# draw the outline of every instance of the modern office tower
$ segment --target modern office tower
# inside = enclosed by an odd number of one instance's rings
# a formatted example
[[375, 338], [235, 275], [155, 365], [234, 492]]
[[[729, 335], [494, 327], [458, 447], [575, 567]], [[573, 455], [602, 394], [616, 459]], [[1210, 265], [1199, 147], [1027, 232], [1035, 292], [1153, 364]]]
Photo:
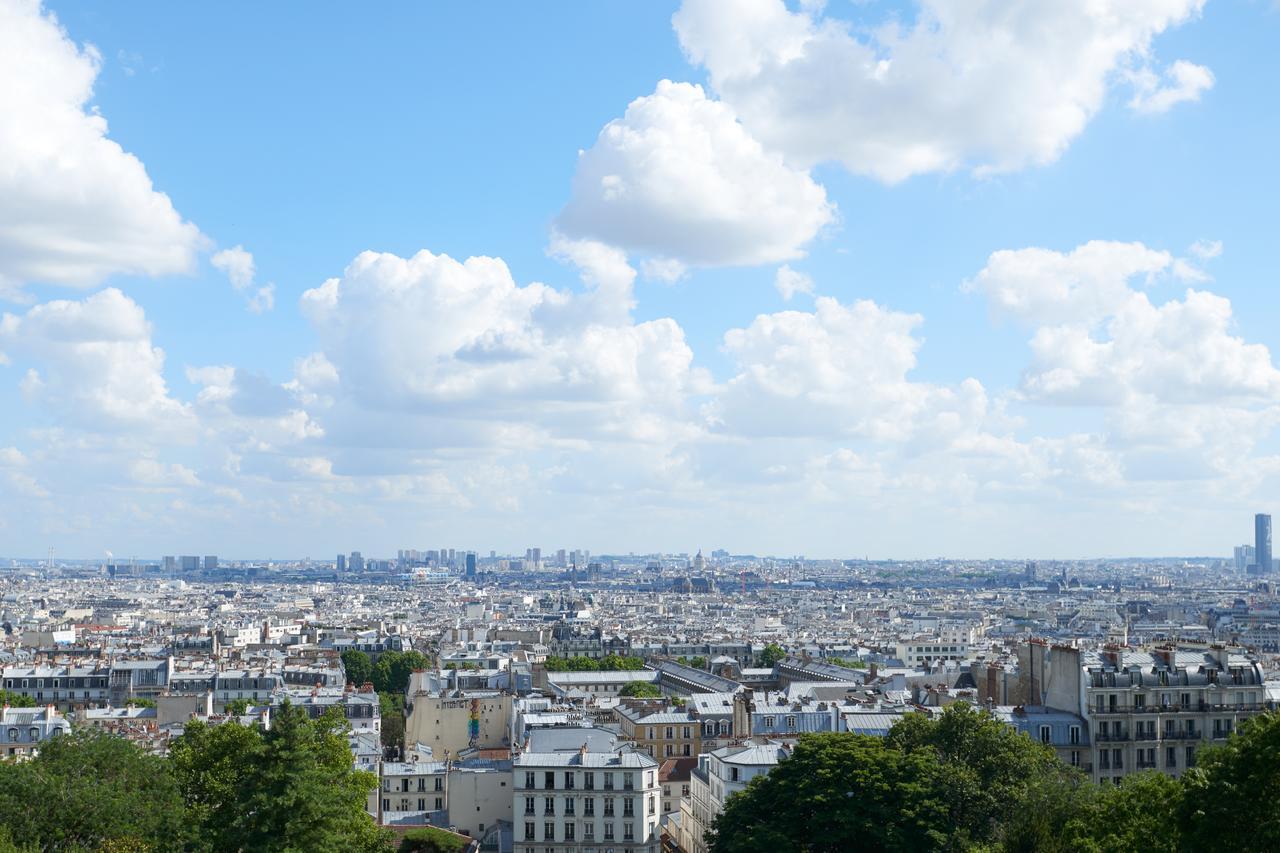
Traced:
[[1269, 574], [1273, 571], [1272, 558], [1272, 536], [1271, 515], [1262, 513], [1255, 515], [1255, 560], [1257, 574]]
[[465, 569], [466, 576], [470, 578], [474, 578], [477, 570], [477, 562], [476, 555], [473, 551], [466, 554]]
[[183, 572], [192, 572], [199, 571], [201, 562], [198, 556], [185, 555], [180, 557], [180, 567]]
[[355, 573], [363, 572], [365, 568], [365, 563], [364, 559], [359, 551], [354, 551], [350, 553], [349, 562], [350, 570]]
[[203, 559], [203, 566], [204, 570], [209, 571], [216, 570], [218, 567], [218, 557], [215, 555], [206, 555]]
[[171, 573], [177, 570], [177, 558], [174, 556], [165, 556], [163, 559], [163, 565], [165, 572]]
[[347, 560], [346, 555], [341, 553], [336, 556], [335, 567], [337, 572], [341, 573], [346, 571], [347, 567]]
[[1256, 558], [1256, 548], [1252, 545], [1247, 544], [1236, 546], [1234, 550], [1234, 563], [1236, 571], [1242, 573], [1247, 571], [1249, 567], [1255, 564]]

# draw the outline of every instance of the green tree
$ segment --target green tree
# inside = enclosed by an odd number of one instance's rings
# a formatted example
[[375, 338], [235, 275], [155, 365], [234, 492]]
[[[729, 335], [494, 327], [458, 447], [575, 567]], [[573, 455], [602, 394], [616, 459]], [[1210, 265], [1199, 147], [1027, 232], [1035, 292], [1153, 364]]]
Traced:
[[631, 681], [620, 690], [618, 695], [626, 697], [660, 697], [662, 694], [660, 689], [655, 683], [644, 681]]
[[239, 698], [230, 700], [224, 704], [224, 710], [227, 715], [237, 717], [247, 714], [251, 702], [247, 699]]
[[388, 651], [381, 654], [372, 669], [371, 680], [378, 693], [386, 692], [402, 694], [406, 692], [412, 672], [419, 669], [426, 669], [430, 661], [420, 652], [413, 650], [406, 652]]
[[462, 836], [434, 827], [427, 826], [408, 830], [405, 834], [398, 848], [399, 853], [452, 853], [463, 850], [469, 845], [469, 840]]
[[693, 667], [693, 668], [705, 670], [707, 667], [707, 659], [702, 656], [694, 656], [689, 662], [689, 666]]
[[361, 650], [355, 649], [348, 649], [342, 653], [341, 658], [346, 675], [346, 682], [359, 686], [371, 681], [373, 672], [373, 664], [368, 654]]
[[786, 652], [781, 646], [776, 643], [768, 643], [760, 655], [759, 662], [762, 667], [772, 667], [779, 661], [786, 657]]
[[1201, 851], [1280, 851], [1280, 713], [1271, 712], [1243, 721], [1237, 731], [1224, 745], [1205, 749], [1198, 756], [1197, 766], [1184, 774], [1185, 791], [1180, 811], [1185, 849]]
[[28, 696], [6, 690], [0, 690], [0, 705], [8, 705], [15, 708], [24, 708], [35, 707], [35, 700]]
[[923, 750], [907, 753], [887, 748], [881, 738], [843, 733], [801, 735], [793, 754], [768, 774], [754, 778], [744, 791], [729, 798], [708, 835], [711, 853], [763, 853], [780, 850], [799, 850], [820, 853], [854, 850], [872, 851], [937, 849], [945, 845], [949, 830], [948, 806], [939, 794], [948, 784], [944, 770], [935, 755]]
[[1057, 777], [1065, 768], [1051, 748], [1017, 731], [988, 713], [961, 701], [946, 707], [938, 719], [932, 720], [922, 714], [908, 714], [892, 728], [886, 738], [886, 747], [907, 752], [926, 750], [935, 755], [954, 779], [945, 793], [955, 814], [955, 830], [976, 840], [987, 840], [993, 837], [1003, 821], [1020, 806], [1020, 797], [1034, 780]]
[[210, 729], [193, 726], [173, 746], [175, 766], [192, 809], [202, 846], [217, 850], [292, 851], [385, 851], [389, 836], [378, 829], [365, 810], [367, 795], [378, 786], [374, 775], [353, 769], [346, 736], [347, 723], [336, 707], [315, 721], [302, 708], [286, 703], [273, 714], [270, 731], [228, 723]]
[[380, 721], [381, 744], [385, 747], [392, 747], [403, 748], [405, 731], [404, 694], [379, 694], [381, 720]]
[[92, 730], [85, 730], [47, 740], [34, 760], [18, 764], [0, 764], [0, 817], [12, 840], [48, 851], [165, 850], [183, 846], [188, 829], [183, 802], [176, 782], [163, 759], [149, 755], [125, 739]]
[[183, 735], [170, 744], [169, 759], [173, 773], [182, 792], [192, 824], [198, 828], [201, 839], [214, 849], [224, 846], [223, 832], [237, 819], [239, 787], [247, 767], [261, 747], [261, 730], [256, 726], [247, 726], [232, 722], [211, 726], [199, 721], [191, 721], [185, 726]]

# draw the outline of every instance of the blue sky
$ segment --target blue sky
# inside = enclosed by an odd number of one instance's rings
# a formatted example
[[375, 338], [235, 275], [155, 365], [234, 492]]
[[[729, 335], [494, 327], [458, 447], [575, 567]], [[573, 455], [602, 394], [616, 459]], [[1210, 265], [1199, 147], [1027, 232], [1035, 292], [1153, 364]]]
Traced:
[[[1280, 374], [1273, 361], [1275, 148], [1280, 16], [1270, 3], [1163, 0], [1043, 9], [1037, 4], [707, 2], [561, 3], [547, 7], [96, 4], [2, 0], [0, 75], [17, 84], [0, 117], [0, 207], [0, 407], [1, 553], [297, 555], [407, 547], [658, 549], [887, 556], [1063, 556], [1227, 553], [1276, 491]], [[782, 267], [803, 285], [787, 299], [777, 284]], [[253, 279], [234, 286], [234, 249]], [[500, 257], [509, 273], [463, 260]]]

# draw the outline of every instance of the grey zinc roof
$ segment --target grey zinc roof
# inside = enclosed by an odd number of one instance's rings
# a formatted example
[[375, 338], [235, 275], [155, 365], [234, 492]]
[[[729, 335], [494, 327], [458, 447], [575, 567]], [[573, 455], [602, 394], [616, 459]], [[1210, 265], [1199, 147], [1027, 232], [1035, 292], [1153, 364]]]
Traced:
[[513, 764], [516, 768], [529, 767], [573, 767], [578, 766], [590, 768], [655, 769], [659, 766], [656, 760], [644, 753], [627, 751], [622, 753], [574, 752], [528, 752], [520, 754], [513, 759]]

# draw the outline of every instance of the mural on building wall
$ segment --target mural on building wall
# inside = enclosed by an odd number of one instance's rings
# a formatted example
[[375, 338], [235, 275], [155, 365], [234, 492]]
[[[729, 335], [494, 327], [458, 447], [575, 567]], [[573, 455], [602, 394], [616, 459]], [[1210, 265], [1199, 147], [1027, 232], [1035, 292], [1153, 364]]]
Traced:
[[478, 743], [480, 732], [480, 703], [478, 699], [472, 699], [470, 703], [468, 726], [469, 742], [470, 746], [475, 747]]

